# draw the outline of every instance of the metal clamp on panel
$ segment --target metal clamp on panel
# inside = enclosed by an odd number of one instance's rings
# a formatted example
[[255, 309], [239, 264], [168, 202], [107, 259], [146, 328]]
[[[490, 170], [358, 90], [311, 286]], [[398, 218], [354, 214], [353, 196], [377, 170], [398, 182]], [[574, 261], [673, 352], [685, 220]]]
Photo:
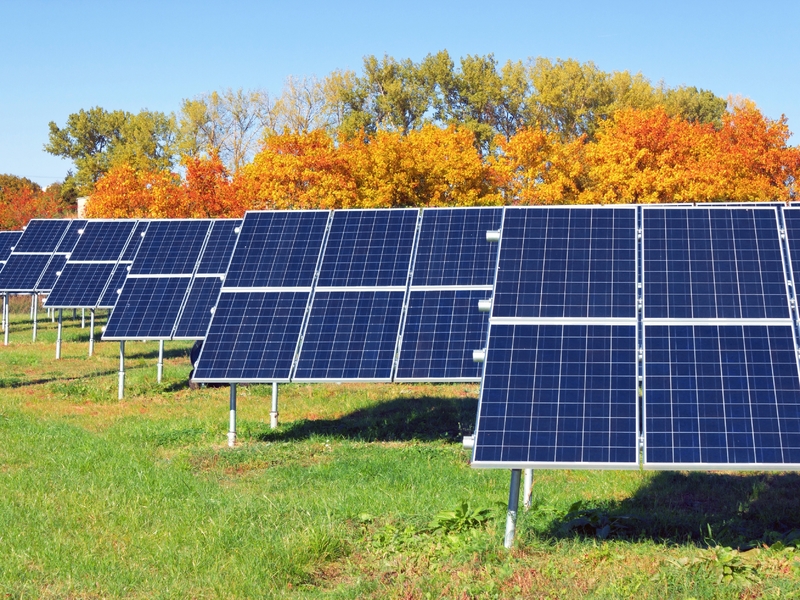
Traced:
[[490, 299], [478, 300], [478, 311], [484, 313], [491, 312], [492, 304], [492, 300]]
[[501, 234], [500, 230], [488, 230], [486, 233], [486, 242], [499, 242]]
[[473, 355], [472, 353], [473, 361], [474, 362], [479, 363], [483, 363], [485, 360], [486, 352], [483, 348], [478, 350], [473, 350]]

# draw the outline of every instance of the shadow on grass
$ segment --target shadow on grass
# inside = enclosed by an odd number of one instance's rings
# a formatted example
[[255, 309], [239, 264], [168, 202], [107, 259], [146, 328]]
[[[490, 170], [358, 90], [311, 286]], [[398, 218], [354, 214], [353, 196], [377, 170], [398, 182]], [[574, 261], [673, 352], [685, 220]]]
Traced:
[[256, 433], [255, 437], [262, 441], [288, 441], [305, 439], [316, 436], [350, 439], [360, 441], [428, 441], [443, 440], [455, 442], [472, 433], [477, 407], [477, 400], [473, 398], [416, 397], [412, 398], [399, 398], [356, 411], [336, 419], [300, 420], [292, 422], [276, 431], [268, 430]]
[[718, 544], [734, 547], [747, 548], [764, 543], [771, 545], [775, 542], [796, 543], [800, 537], [800, 473], [756, 473], [678, 472], [668, 471], [656, 474], [631, 497], [617, 502], [580, 506], [571, 513], [552, 520], [546, 527], [545, 535], [557, 538], [572, 537], [630, 540], [649, 539], [660, 542], [675, 543]]
[[[152, 350], [147, 350], [129, 353], [125, 354], [126, 359], [150, 359], [158, 361], [158, 346], [156, 342]], [[183, 358], [189, 358], [189, 348], [170, 348], [165, 346], [164, 353], [164, 359]]]
[[109, 375], [115, 374], [119, 371], [113, 370], [99, 371], [75, 377], [69, 377], [57, 376], [46, 378], [28, 380], [11, 376], [6, 377], [0, 376], [0, 389], [7, 388], [15, 388], [40, 385], [56, 382], [63, 382], [67, 384], [73, 382], [92, 379]]

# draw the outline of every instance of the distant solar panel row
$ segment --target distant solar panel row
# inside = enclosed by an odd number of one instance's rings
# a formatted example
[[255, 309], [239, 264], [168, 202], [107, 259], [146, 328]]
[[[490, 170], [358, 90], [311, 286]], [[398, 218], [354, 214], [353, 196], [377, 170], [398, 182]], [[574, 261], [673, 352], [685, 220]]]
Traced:
[[487, 317], [478, 312], [477, 300], [489, 297], [496, 263], [496, 246], [485, 241], [486, 230], [499, 227], [503, 209], [466, 209], [428, 209], [421, 212], [416, 209], [384, 210], [265, 212], [247, 213], [194, 376], [197, 381], [243, 381], [412, 380], [478, 380], [479, 370], [471, 360], [471, 351], [484, 339]]

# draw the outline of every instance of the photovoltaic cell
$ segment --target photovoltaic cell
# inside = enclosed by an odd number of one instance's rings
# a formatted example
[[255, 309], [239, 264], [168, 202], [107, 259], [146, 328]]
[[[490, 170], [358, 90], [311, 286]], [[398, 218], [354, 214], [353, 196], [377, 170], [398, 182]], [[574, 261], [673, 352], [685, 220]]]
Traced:
[[473, 361], [472, 351], [484, 347], [488, 326], [488, 314], [478, 312], [477, 301], [491, 297], [491, 290], [412, 290], [410, 294], [397, 371], [395, 378], [399, 380], [443, 380], [480, 379], [481, 365]]
[[645, 378], [644, 399], [645, 465], [655, 468], [779, 468], [783, 465], [800, 465], [800, 384], [791, 325], [645, 325]]
[[310, 292], [248, 292], [226, 293], [222, 292], [216, 307], [213, 320], [203, 345], [202, 355], [197, 364], [193, 379], [209, 381], [288, 381], [308, 299]]
[[348, 292], [344, 291], [326, 292], [317, 291], [314, 298], [294, 379], [299, 380], [348, 380], [357, 379], [390, 380], [405, 292], [373, 291]]
[[51, 258], [52, 254], [20, 254], [12, 253], [0, 273], [0, 291], [15, 292], [32, 292]]
[[94, 307], [100, 297], [111, 276], [114, 269], [114, 263], [68, 263], [63, 268], [56, 284], [47, 298], [46, 306], [57, 308], [69, 308]]
[[225, 288], [248, 287], [311, 287], [329, 215], [329, 211], [266, 211], [262, 212], [248, 212], [245, 216], [231, 262], [228, 269], [225, 284]]
[[665, 208], [645, 207], [643, 211], [644, 221], [644, 292], [645, 318], [789, 318], [789, 307], [775, 208]]
[[208, 241], [201, 257], [197, 272], [199, 274], [225, 274], [227, 270], [236, 239], [235, 229], [241, 226], [242, 221], [237, 219], [229, 220], [215, 220]]
[[412, 285], [429, 286], [455, 285], [460, 286], [493, 285], [496, 266], [497, 243], [486, 242], [486, 231], [500, 229], [503, 208], [460, 208], [456, 209], [424, 209], [414, 267]]
[[70, 224], [70, 220], [64, 219], [33, 219], [27, 225], [15, 249], [15, 252], [22, 253], [34, 252], [53, 253], [57, 248], [59, 243]]
[[399, 209], [395, 210], [335, 210], [317, 285], [325, 287], [353, 287], [406, 286], [418, 214], [418, 209]]
[[160, 274], [167, 275], [190, 274], [194, 272], [197, 262], [211, 224], [211, 220], [160, 220], [150, 222], [135, 258], [130, 273], [146, 275]]
[[192, 282], [187, 295], [184, 308], [178, 320], [174, 337], [177, 338], [200, 339], [204, 337], [212, 317], [212, 309], [216, 304], [222, 284], [220, 277], [216, 276], [209, 277], [195, 277]]
[[126, 280], [103, 335], [103, 339], [169, 339], [191, 279], [187, 277], [130, 277]]
[[473, 457], [473, 466], [562, 467], [595, 467], [634, 468], [638, 466], [637, 431], [636, 329], [634, 325], [534, 324], [493, 324], [487, 353]]
[[136, 220], [103, 220], [101, 221], [90, 221], [83, 227], [83, 231], [70, 255], [70, 262], [89, 261], [107, 261], [116, 262], [120, 257], [129, 240], [132, 232], [136, 225]]
[[584, 317], [635, 317], [636, 243], [635, 208], [540, 208], [507, 208], [505, 213], [492, 317], [549, 317], [553, 318]]
[[71, 253], [77, 243], [80, 236], [80, 231], [86, 226], [87, 222], [86, 220], [70, 220], [68, 228], [58, 244], [55, 252], [64, 253]]

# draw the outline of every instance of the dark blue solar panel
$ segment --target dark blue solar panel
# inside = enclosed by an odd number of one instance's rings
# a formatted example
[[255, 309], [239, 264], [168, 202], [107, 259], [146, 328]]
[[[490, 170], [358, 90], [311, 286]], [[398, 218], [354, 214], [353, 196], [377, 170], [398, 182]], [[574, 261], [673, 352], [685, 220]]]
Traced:
[[357, 292], [317, 292], [314, 298], [294, 379], [322, 380], [369, 379], [390, 380], [404, 296], [404, 292], [369, 291]]
[[352, 287], [357, 286], [406, 286], [418, 213], [417, 209], [398, 210], [357, 210], [335, 211], [318, 281], [319, 286]]
[[58, 273], [62, 271], [67, 261], [66, 255], [62, 254], [53, 254], [45, 270], [35, 287], [35, 291], [40, 292], [49, 292], [53, 287], [58, 277]]
[[0, 261], [5, 261], [11, 253], [11, 249], [15, 246], [22, 234], [20, 231], [2, 231], [0, 234]]
[[204, 337], [212, 317], [211, 309], [215, 306], [222, 284], [221, 278], [216, 277], [196, 277], [192, 283], [187, 296], [185, 306], [178, 321], [175, 334], [176, 338], [200, 339]]
[[800, 281], [800, 208], [794, 206], [791, 208], [783, 208], [783, 214], [784, 222], [786, 231], [793, 276], [796, 282]]
[[644, 281], [645, 317], [653, 318], [789, 318], [789, 308], [775, 209], [739, 208], [722, 209], [706, 208], [646, 208], [644, 212]]
[[194, 373], [194, 379], [199, 380], [245, 381], [249, 380], [270, 381], [288, 381], [310, 292], [239, 292], [221, 294]]
[[109, 261], [116, 262], [122, 253], [136, 224], [134, 220], [119, 220], [117, 221], [90, 221], [83, 226], [83, 231], [70, 255], [70, 261]]
[[51, 254], [12, 254], [0, 273], [0, 291], [8, 291], [33, 292], [37, 283], [51, 258]]
[[127, 264], [121, 263], [115, 267], [114, 272], [106, 288], [97, 304], [97, 308], [114, 308], [119, 296], [118, 292], [122, 289], [128, 275]]
[[172, 275], [193, 273], [211, 222], [207, 220], [166, 220], [150, 222], [130, 272], [134, 274], [159, 274]]
[[82, 307], [95, 307], [114, 269], [114, 265], [110, 263], [98, 264], [76, 263], [69, 263], [64, 266], [58, 279], [45, 303], [49, 307], [63, 308]]
[[80, 234], [79, 232], [86, 226], [87, 222], [86, 220], [70, 220], [68, 229], [57, 246], [56, 251], [60, 253], [68, 253], [72, 251], [79, 240]]
[[171, 334], [191, 278], [187, 277], [153, 277], [149, 278], [128, 278], [123, 286], [122, 291], [107, 324], [103, 339], [169, 339]]
[[717, 465], [779, 465], [800, 462], [800, 385], [791, 326], [724, 325], [664, 326], [647, 325], [645, 329], [645, 463], [686, 466]]
[[412, 285], [440, 286], [445, 285], [489, 285], [493, 284], [496, 267], [496, 255], [498, 243], [486, 242], [486, 231], [500, 229], [502, 216], [502, 208], [456, 208], [452, 209], [424, 209], [416, 255]]
[[507, 208], [504, 217], [499, 264], [493, 306], [493, 317], [635, 317], [636, 233], [634, 208], [575, 208]]
[[138, 221], [136, 228], [127, 245], [120, 259], [122, 261], [132, 262], [143, 240], [142, 234], [145, 233], [151, 221]]
[[477, 466], [494, 466], [498, 463], [550, 465], [612, 464], [616, 466], [635, 466], [638, 460], [637, 429], [636, 326], [586, 325], [496, 325], [492, 327], [486, 360], [476, 433], [473, 462]]
[[65, 219], [33, 219], [27, 225], [15, 249], [15, 252], [46, 252], [51, 253], [55, 251], [58, 246], [59, 242], [70, 224], [70, 221]]
[[245, 216], [226, 278], [225, 287], [311, 287], [329, 215], [329, 211], [267, 211], [263, 212], [248, 212]]
[[478, 312], [477, 301], [491, 297], [491, 291], [479, 290], [434, 290], [416, 291], [412, 290], [409, 298], [396, 379], [434, 380], [479, 379], [481, 375], [481, 365], [472, 360], [472, 351], [484, 347], [488, 325], [488, 314]]
[[213, 227], [199, 264], [197, 274], [226, 274], [236, 239], [235, 229], [241, 226], [241, 220], [218, 220], [213, 223]]

